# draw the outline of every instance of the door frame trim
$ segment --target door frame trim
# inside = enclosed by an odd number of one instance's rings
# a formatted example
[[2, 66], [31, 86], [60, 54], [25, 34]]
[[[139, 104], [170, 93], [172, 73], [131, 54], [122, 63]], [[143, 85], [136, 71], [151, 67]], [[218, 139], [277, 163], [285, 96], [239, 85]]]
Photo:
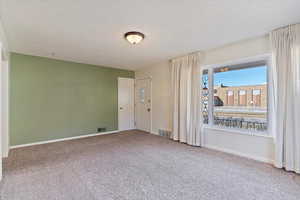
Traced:
[[[152, 83], [153, 81], [152, 76], [146, 76], [141, 78], [137, 78], [136, 77], [134, 86], [135, 92], [135, 98], [134, 98], [136, 101], [136, 93], [137, 95], [136, 88], [136, 84], [137, 84], [136, 82], [140, 80], [144, 80], [149, 79], [150, 81], [150, 133], [152, 133], [152, 121], [153, 123], [152, 116], [153, 101], [152, 94], [153, 94], [152, 91]], [[134, 117], [135, 125], [135, 129], [136, 127], [136, 115], [137, 117], [136, 110], [136, 102], [134, 102], [134, 106], [135, 118]]]

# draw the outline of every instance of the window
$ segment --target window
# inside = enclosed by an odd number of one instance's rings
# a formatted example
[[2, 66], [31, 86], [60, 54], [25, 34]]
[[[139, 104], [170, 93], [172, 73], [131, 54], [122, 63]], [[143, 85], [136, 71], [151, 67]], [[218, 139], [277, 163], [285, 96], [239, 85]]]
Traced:
[[140, 88], [139, 91], [139, 99], [140, 103], [145, 103], [145, 88]]
[[259, 107], [261, 104], [261, 90], [259, 89], [254, 89], [252, 92], [252, 101], [253, 105]]
[[234, 92], [232, 90], [228, 90], [227, 93], [227, 105], [234, 105]]
[[239, 90], [239, 105], [242, 106], [246, 106], [247, 104], [246, 90]]
[[[207, 92], [205, 94], [206, 101], [205, 108], [205, 123], [215, 126], [241, 130], [245, 130], [248, 132], [260, 134], [267, 134], [268, 121], [267, 118], [268, 114], [267, 109], [268, 90], [267, 73], [267, 61], [265, 60], [246, 63], [244, 63], [227, 66], [221, 66], [205, 69], [205, 73], [203, 70], [203, 80], [204, 78], [204, 73], [206, 82], [205, 84]], [[210, 96], [212, 92], [208, 92], [213, 90], [213, 103], [209, 103]], [[208, 113], [212, 113], [210, 118]], [[211, 84], [208, 80], [212, 79]], [[202, 84], [204, 87], [204, 79]], [[202, 98], [204, 99], [204, 92]]]

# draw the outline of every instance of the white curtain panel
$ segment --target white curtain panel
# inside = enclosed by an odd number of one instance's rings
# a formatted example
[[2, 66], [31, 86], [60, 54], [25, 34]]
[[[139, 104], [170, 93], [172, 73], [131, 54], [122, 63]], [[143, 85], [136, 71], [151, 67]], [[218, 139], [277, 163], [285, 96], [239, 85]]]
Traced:
[[178, 58], [171, 60], [171, 75], [172, 103], [173, 113], [173, 125], [172, 136], [174, 140], [189, 144], [195, 146], [201, 146], [201, 136], [200, 131], [202, 120], [200, 109], [201, 103], [200, 95], [201, 89], [200, 84], [200, 75], [201, 77], [200, 68], [200, 53], [196, 53], [184, 57]]
[[275, 113], [276, 115], [274, 123], [275, 127], [273, 131], [275, 136], [275, 166], [279, 168], [284, 168], [289, 171], [300, 173], [300, 25], [298, 24], [278, 29], [271, 32], [270, 37], [272, 46], [273, 64], [272, 73], [274, 89], [274, 99]]

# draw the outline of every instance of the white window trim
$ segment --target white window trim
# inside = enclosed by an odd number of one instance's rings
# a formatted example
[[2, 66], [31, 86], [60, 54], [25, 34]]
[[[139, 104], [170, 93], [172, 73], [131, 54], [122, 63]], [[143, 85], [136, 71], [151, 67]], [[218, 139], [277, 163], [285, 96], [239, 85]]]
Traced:
[[[272, 60], [272, 55], [273, 54], [269, 53], [268, 54], [264, 54], [240, 59], [233, 60], [221, 63], [205, 65], [201, 66], [201, 74], [203, 70], [208, 70], [208, 86], [209, 90], [208, 113], [208, 124], [203, 124], [203, 128], [223, 131], [240, 134], [254, 136], [273, 138], [272, 132], [270, 128], [272, 124], [272, 118], [271, 113], [269, 109], [272, 108], [272, 101], [270, 101], [270, 97], [273, 86], [273, 82], [270, 79]], [[267, 94], [267, 115], [268, 127], [267, 131], [262, 132], [265, 134], [260, 134], [259, 135], [257, 131], [250, 130], [246, 130], [234, 128], [222, 127], [217, 126], [213, 124], [213, 96], [214, 92], [213, 83], [214, 82], [213, 77], [214, 69], [217, 68], [226, 66], [235, 65], [260, 61], [263, 61], [261, 60], [265, 60], [267, 64], [267, 83], [268, 87]]]
[[[273, 136], [271, 135], [266, 131], [259, 132], [251, 130], [247, 130], [235, 128], [230, 128], [217, 126], [215, 125], [203, 124], [203, 128], [206, 129], [215, 130], [223, 132], [228, 132], [236, 134], [251, 136], [263, 137], [268, 138], [273, 138]], [[264, 134], [261, 134], [262, 133]]]

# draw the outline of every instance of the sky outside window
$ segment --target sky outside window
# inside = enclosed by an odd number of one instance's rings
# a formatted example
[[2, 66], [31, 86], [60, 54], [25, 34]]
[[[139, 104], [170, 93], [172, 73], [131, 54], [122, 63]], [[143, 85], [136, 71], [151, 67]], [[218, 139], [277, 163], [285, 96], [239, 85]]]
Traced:
[[222, 83], [224, 86], [242, 86], [253, 85], [266, 84], [267, 80], [267, 67], [265, 66], [262, 66], [258, 67], [235, 70], [224, 72], [214, 73], [214, 85], [219, 87]]

